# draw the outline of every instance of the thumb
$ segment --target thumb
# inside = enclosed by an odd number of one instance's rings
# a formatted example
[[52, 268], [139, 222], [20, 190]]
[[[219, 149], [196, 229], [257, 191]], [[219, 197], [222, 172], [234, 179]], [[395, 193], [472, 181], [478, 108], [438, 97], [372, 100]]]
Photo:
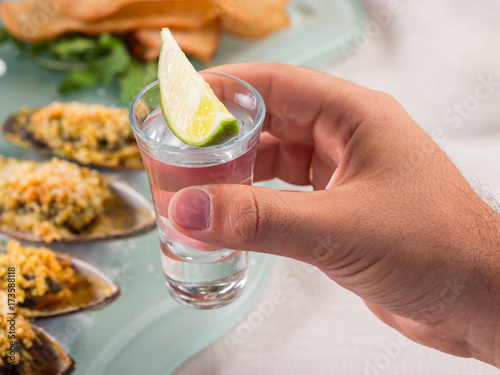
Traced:
[[342, 231], [340, 230], [341, 222], [339, 213], [346, 212], [345, 200], [328, 198], [328, 194], [334, 194], [333, 189], [313, 192], [301, 192], [279, 191], [265, 188], [242, 185], [228, 185], [220, 184], [185, 188], [174, 195], [169, 205], [169, 217], [172, 224], [178, 231], [194, 239], [226, 248], [275, 254], [289, 257], [317, 265], [323, 261], [332, 261], [332, 250], [339, 248], [338, 237]]

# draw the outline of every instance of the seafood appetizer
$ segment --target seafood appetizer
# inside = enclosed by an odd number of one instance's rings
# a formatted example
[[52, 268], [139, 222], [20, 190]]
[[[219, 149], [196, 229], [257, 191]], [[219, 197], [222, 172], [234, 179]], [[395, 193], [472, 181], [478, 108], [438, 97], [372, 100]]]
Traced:
[[4, 137], [12, 143], [18, 146], [41, 151], [85, 165], [100, 167], [128, 169], [142, 169], [143, 165], [138, 147], [128, 120], [128, 108], [112, 108], [97, 104], [86, 104], [75, 102], [64, 103], [60, 102], [54, 102], [47, 106], [37, 109], [23, 108], [17, 113], [8, 118], [2, 129]]
[[33, 161], [18, 160], [0, 156], [0, 232], [17, 239], [35, 242], [50, 242], [55, 241], [74, 242], [123, 237], [148, 231], [155, 227], [154, 208], [141, 194], [123, 182], [102, 175], [95, 171], [64, 160], [56, 159], [40, 163]]
[[38, 248], [27, 246], [22, 246], [18, 241], [8, 241], [5, 252], [0, 252], [0, 291], [9, 291], [9, 269], [14, 272], [14, 276], [10, 279], [14, 281], [15, 296], [17, 311], [25, 317], [34, 318], [44, 318], [70, 314], [104, 307], [117, 299], [120, 294], [120, 288], [100, 271], [84, 261], [64, 255], [58, 254], [47, 248]]
[[19, 314], [14, 315], [9, 308], [7, 294], [0, 290], [0, 374], [11, 375], [67, 375], [74, 371], [75, 367], [75, 362], [65, 350], [49, 335], [42, 329], [31, 324]]

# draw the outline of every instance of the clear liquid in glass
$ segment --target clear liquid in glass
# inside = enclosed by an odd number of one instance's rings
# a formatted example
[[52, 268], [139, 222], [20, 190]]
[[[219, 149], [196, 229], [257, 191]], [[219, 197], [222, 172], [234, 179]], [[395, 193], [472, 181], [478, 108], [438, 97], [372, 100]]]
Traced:
[[166, 284], [172, 296], [181, 303], [198, 308], [208, 308], [223, 306], [236, 298], [242, 291], [246, 281], [247, 265], [247, 254], [244, 252], [221, 248], [186, 237], [174, 229], [168, 218], [168, 208], [170, 200], [177, 191], [187, 186], [226, 183], [251, 185], [253, 177], [253, 165], [257, 148], [257, 142], [250, 148], [230, 146], [252, 128], [253, 122], [251, 117], [226, 105], [239, 122], [240, 134], [222, 145], [212, 146], [214, 152], [199, 154], [189, 152], [200, 148], [182, 143], [170, 130], [166, 124], [160, 108], [155, 109], [145, 120], [142, 127], [143, 132], [152, 140], [176, 148], [180, 152], [167, 152], [152, 156], [145, 150], [141, 150], [150, 185], [155, 206], [162, 253], [162, 265], [166, 280]]

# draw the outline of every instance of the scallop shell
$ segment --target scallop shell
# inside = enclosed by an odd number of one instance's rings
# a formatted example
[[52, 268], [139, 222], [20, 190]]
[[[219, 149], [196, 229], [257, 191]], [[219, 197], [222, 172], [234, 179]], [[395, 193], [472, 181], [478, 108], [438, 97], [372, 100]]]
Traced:
[[[79, 234], [75, 234], [61, 239], [59, 242], [85, 242], [129, 237], [141, 234], [150, 231], [156, 227], [155, 212], [151, 203], [136, 190], [124, 182], [113, 178], [105, 177], [109, 179], [109, 185], [116, 198], [115, 204], [111, 205], [104, 215], [100, 215], [100, 222], [95, 225], [91, 225], [87, 233]], [[1, 225], [0, 222], [0, 232], [8, 236], [19, 240], [38, 243], [44, 242], [42, 238], [36, 236], [32, 233], [20, 232]]]
[[[2, 127], [2, 134], [4, 138], [14, 145], [26, 149], [36, 151], [47, 156], [57, 156], [89, 167], [102, 168], [113, 170], [143, 170], [144, 168], [143, 164], [139, 161], [136, 163], [125, 165], [115, 165], [105, 162], [99, 163], [95, 162], [91, 163], [83, 163], [80, 161], [72, 158], [68, 158], [63, 155], [59, 155], [55, 152], [43, 142], [37, 140], [32, 137], [31, 133], [25, 130], [21, 126], [16, 129], [16, 125], [18, 122], [19, 113], [16, 113], [7, 118]], [[36, 107], [32, 110], [35, 111]]]
[[[22, 305], [18, 305], [19, 313], [26, 318], [47, 318], [70, 314], [103, 308], [117, 299], [121, 293], [121, 288], [101, 271], [92, 265], [80, 259], [63, 254], [56, 253], [56, 258], [60, 260], [69, 262], [78, 275], [81, 276], [84, 282], [71, 289], [75, 298], [79, 299], [79, 302], [74, 301], [59, 308], [56, 307], [36, 309], [32, 308], [29, 303]], [[0, 242], [0, 254], [6, 252], [7, 242]], [[31, 301], [32, 305], [38, 301]]]
[[33, 325], [31, 326], [38, 340], [34, 340], [32, 347], [27, 350], [34, 360], [33, 368], [33, 372], [26, 371], [26, 373], [30, 373], [42, 375], [67, 375], [73, 372], [76, 368], [76, 364], [74, 360], [56, 340], [41, 328]]
[[91, 287], [83, 291], [83, 287], [74, 291], [74, 295], [86, 294], [86, 299], [85, 304], [78, 305], [78, 304], [63, 307], [59, 309], [31, 310], [25, 307], [21, 307], [21, 312], [23, 316], [30, 318], [48, 318], [93, 310], [102, 308], [110, 304], [120, 296], [121, 292], [120, 287], [116, 284], [102, 272], [88, 263], [79, 259], [64, 255], [59, 254], [57, 258], [68, 260], [72, 263], [73, 268], [89, 282]]

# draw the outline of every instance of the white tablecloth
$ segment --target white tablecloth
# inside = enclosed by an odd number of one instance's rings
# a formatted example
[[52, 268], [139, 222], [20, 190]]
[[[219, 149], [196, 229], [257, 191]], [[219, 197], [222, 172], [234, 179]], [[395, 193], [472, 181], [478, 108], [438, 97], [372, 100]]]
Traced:
[[[421, 126], [436, 138], [472, 183], [487, 196], [497, 196], [500, 183], [500, 0], [439, 0], [397, 1], [365, 0], [371, 23], [364, 31], [363, 44], [343, 59], [323, 66], [321, 70], [368, 87], [389, 93], [398, 99]], [[444, 354], [409, 341], [374, 317], [358, 297], [338, 286], [316, 269], [291, 260], [277, 259], [266, 288], [255, 308], [236, 328], [214, 344], [199, 353], [178, 368], [175, 375], [194, 374], [371, 374], [499, 374], [497, 369], [472, 359], [463, 359]], [[383, 17], [388, 6], [392, 3], [393, 14], [389, 17]]]

